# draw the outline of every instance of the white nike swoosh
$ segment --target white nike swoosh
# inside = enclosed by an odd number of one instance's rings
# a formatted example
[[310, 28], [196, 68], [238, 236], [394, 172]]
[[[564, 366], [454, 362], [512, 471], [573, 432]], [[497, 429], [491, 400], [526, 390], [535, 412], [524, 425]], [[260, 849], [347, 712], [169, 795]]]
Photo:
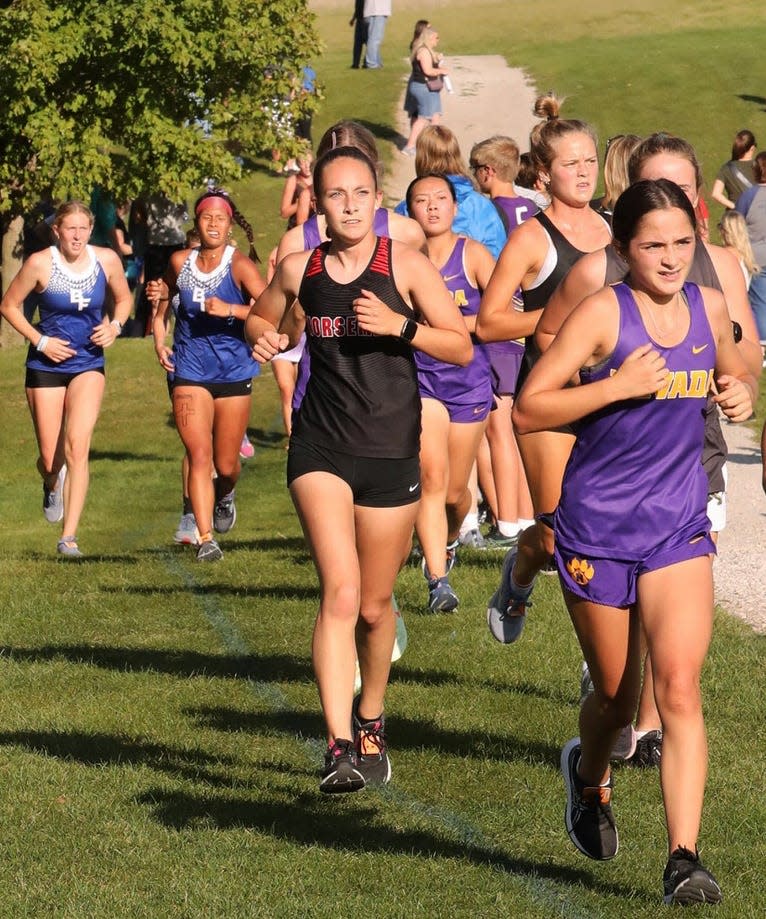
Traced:
[[408, 488], [409, 492], [413, 492], [418, 488], [420, 483], [416, 483]]

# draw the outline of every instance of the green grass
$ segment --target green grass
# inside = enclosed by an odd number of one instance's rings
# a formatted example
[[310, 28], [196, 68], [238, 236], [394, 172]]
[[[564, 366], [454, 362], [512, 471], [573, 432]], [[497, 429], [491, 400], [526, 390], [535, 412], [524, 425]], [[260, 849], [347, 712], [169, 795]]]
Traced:
[[[559, 746], [576, 730], [579, 653], [554, 579], [542, 580], [523, 641], [502, 649], [488, 636], [482, 611], [497, 579], [498, 559], [465, 551], [453, 576], [462, 604], [452, 617], [423, 615], [424, 585], [419, 571], [404, 570], [396, 590], [410, 629], [410, 648], [394, 669], [388, 702], [394, 783], [341, 801], [322, 799], [315, 790], [322, 731], [309, 660], [310, 633], [317, 600], [316, 579], [284, 486], [284, 447], [276, 390], [268, 371], [255, 384], [250, 433], [258, 449], [238, 487], [240, 517], [221, 565], [204, 567], [170, 541], [179, 515], [180, 444], [170, 423], [164, 381], [148, 342], [125, 341], [109, 354], [107, 395], [93, 442], [91, 488], [79, 536], [87, 558], [81, 565], [57, 561], [54, 554], [56, 531], [42, 520], [32, 429], [23, 397], [21, 350], [0, 351], [0, 429], [2, 436], [0, 579], [0, 775], [3, 858], [0, 864], [0, 917], [328, 917], [340, 914], [398, 917], [656, 917], [665, 835], [656, 774], [619, 770], [616, 798], [622, 852], [608, 865], [591, 864], [574, 850], [562, 830], [563, 788], [557, 768]], [[762, 104], [738, 98], [755, 95], [766, 21], [750, 4], [688, 3], [598, 3], [562, 22], [560, 3], [397, 4], [384, 44], [387, 67], [383, 74], [350, 73], [350, 0], [320, 16], [326, 51], [318, 66], [327, 96], [314, 136], [339, 117], [361, 117], [386, 142], [399, 89], [397, 67], [419, 14], [433, 17], [448, 53], [500, 53], [529, 70], [539, 87], [554, 86], [571, 97], [566, 112], [593, 119], [603, 137], [621, 128], [685, 132], [700, 149], [710, 181], [736, 130], [746, 125], [764, 137]], [[725, 888], [721, 918], [765, 915], [762, 686], [766, 680], [766, 640], [720, 611], [703, 682], [712, 762], [702, 837], [703, 853]], [[263, 255], [277, 238], [280, 182], [261, 171], [236, 189], [239, 204], [258, 228]], [[719, 31], [722, 18], [743, 27]]]
[[[389, 788], [338, 801], [322, 799], [316, 789], [322, 730], [308, 656], [317, 582], [283, 484], [284, 451], [275, 387], [268, 374], [256, 381], [250, 433], [258, 452], [245, 468], [238, 491], [239, 518], [221, 565], [199, 566], [190, 551], [170, 544], [179, 511], [179, 443], [169, 423], [165, 387], [148, 342], [126, 341], [110, 352], [107, 397], [94, 440], [90, 494], [79, 536], [87, 557], [81, 565], [55, 559], [55, 530], [41, 519], [31, 428], [20, 392], [21, 352], [0, 352], [0, 422], [5, 444], [1, 502], [3, 520], [0, 651], [0, 786], [4, 790], [0, 824], [6, 854], [0, 867], [0, 916], [301, 917], [365, 912], [370, 903], [384, 916], [607, 916], [656, 916], [664, 836], [657, 775], [620, 769], [616, 803], [623, 843], [619, 858], [605, 867], [589, 863], [571, 848], [562, 827], [563, 789], [557, 769], [558, 747], [576, 730], [579, 654], [554, 578], [542, 580], [525, 637], [515, 648], [501, 648], [488, 636], [482, 610], [497, 580], [498, 556], [465, 552], [453, 577], [462, 605], [453, 616], [425, 616], [423, 577], [414, 568], [403, 571], [396, 591], [410, 627], [410, 648], [394, 669], [388, 704], [395, 780]], [[703, 836], [704, 853], [725, 886], [727, 901], [719, 916], [759, 916], [766, 906], [759, 881], [766, 861], [760, 829], [766, 817], [760, 781], [764, 741], [761, 694], [766, 672], [764, 639], [721, 613], [703, 681], [713, 757]]]

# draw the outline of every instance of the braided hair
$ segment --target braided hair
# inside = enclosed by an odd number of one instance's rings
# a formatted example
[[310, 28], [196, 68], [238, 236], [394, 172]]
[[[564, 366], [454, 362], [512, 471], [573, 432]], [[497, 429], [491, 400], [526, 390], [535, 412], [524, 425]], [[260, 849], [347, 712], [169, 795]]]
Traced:
[[237, 208], [230, 196], [224, 189], [212, 187], [208, 189], [205, 193], [198, 198], [194, 206], [195, 217], [200, 204], [205, 200], [211, 198], [221, 198], [228, 204], [231, 209], [233, 220], [244, 232], [249, 244], [248, 256], [255, 262], [260, 262], [254, 243], [254, 232], [251, 225]]

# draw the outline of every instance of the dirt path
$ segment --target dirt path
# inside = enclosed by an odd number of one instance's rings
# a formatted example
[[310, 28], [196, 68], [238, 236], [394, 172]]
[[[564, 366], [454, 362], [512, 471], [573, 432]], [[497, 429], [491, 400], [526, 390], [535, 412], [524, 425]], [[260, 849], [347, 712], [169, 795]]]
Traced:
[[[760, 449], [756, 438], [749, 428], [724, 422], [724, 432], [730, 451], [728, 466], [728, 524], [720, 535], [719, 555], [715, 563], [716, 600], [724, 608], [746, 621], [759, 631], [766, 632], [766, 498], [761, 487]], [[444, 123], [456, 133], [466, 160], [473, 143], [495, 134], [508, 134], [517, 141], [522, 151], [528, 150], [528, 135], [536, 120], [532, 114], [536, 90], [522, 70], [509, 68], [501, 56], [450, 57], [448, 62], [455, 91], [452, 95], [443, 92]], [[397, 153], [384, 185], [387, 201], [393, 205], [401, 199], [408, 184], [414, 176], [414, 160]], [[404, 138], [408, 133], [408, 120], [399, 103], [396, 126]], [[402, 103], [404, 94], [406, 79], [402, 84]]]

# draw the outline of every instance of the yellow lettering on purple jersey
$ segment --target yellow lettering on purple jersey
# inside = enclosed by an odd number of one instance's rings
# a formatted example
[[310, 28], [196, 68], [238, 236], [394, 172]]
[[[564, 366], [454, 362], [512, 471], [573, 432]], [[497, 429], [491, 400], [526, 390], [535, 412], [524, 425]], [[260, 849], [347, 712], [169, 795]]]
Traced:
[[456, 304], [459, 308], [465, 307], [469, 305], [465, 293], [464, 289], [459, 289], [453, 292], [453, 297]]

